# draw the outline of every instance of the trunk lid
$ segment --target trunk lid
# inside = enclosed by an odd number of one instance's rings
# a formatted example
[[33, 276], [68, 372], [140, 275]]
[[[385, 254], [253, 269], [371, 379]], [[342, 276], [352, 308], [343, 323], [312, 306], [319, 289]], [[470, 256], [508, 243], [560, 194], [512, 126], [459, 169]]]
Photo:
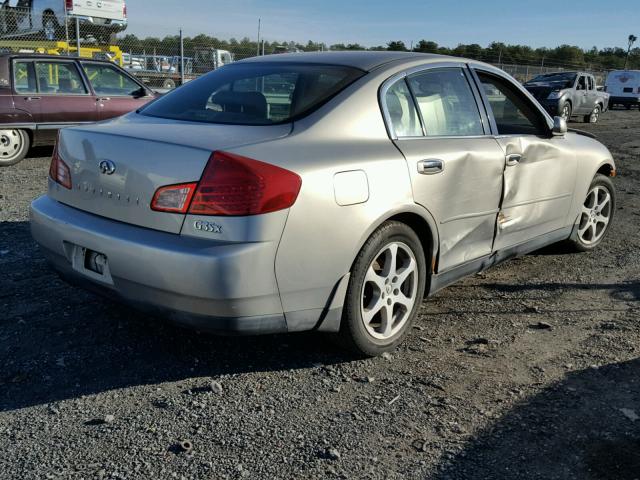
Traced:
[[[228, 149], [246, 144], [263, 142], [288, 135], [292, 125], [261, 126], [219, 125], [174, 121], [131, 114], [109, 122], [60, 130], [59, 156], [70, 168], [73, 189], [69, 190], [52, 181], [49, 193], [51, 197], [69, 206], [107, 218], [144, 227], [176, 234], [180, 232], [185, 215], [151, 210], [150, 204], [156, 190], [161, 186], [198, 181], [213, 151]], [[100, 162], [108, 162], [116, 168], [112, 174], [101, 173]]]

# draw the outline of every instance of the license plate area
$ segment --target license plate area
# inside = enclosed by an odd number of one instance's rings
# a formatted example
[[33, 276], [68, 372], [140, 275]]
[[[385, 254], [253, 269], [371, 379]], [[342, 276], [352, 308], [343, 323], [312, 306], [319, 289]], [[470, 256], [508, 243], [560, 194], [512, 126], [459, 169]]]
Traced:
[[74, 270], [88, 277], [101, 282], [113, 285], [113, 281], [110, 272], [108, 259], [106, 255], [100, 252], [78, 245], [73, 245], [72, 266]]

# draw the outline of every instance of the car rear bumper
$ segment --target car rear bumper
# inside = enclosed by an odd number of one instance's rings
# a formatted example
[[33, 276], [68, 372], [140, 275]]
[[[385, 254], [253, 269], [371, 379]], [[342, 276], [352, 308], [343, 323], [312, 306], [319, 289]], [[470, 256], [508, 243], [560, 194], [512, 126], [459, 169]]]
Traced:
[[[44, 195], [32, 203], [30, 215], [32, 235], [53, 267], [68, 281], [109, 298], [123, 301], [143, 310], [153, 312], [179, 323], [205, 331], [250, 334], [288, 332], [275, 277], [274, 264], [277, 242], [248, 242], [238, 243], [214, 241], [167, 233], [134, 226], [90, 214], [62, 204]], [[107, 259], [107, 273], [101, 276], [85, 269], [77, 254], [84, 248], [104, 254]]]

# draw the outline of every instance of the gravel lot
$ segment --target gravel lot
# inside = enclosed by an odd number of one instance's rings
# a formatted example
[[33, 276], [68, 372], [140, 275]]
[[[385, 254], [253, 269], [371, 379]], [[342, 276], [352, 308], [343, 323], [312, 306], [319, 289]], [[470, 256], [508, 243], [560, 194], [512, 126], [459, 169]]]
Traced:
[[[571, 124], [595, 133], [611, 149], [618, 165], [618, 210], [613, 230], [599, 250], [584, 254], [563, 254], [554, 247], [502, 265], [446, 289], [423, 305], [418, 323], [407, 342], [389, 357], [359, 361], [334, 348], [325, 336], [307, 334], [251, 338], [219, 338], [182, 330], [65, 285], [51, 272], [28, 234], [28, 202], [45, 191], [50, 149], [41, 149], [20, 165], [0, 170], [0, 446], [0, 477], [13, 479], [72, 478], [230, 478], [262, 478], [607, 479], [640, 479], [640, 139], [640, 114], [636, 110], [608, 112], [597, 125]], [[182, 441], [191, 441], [192, 450], [183, 451]]]

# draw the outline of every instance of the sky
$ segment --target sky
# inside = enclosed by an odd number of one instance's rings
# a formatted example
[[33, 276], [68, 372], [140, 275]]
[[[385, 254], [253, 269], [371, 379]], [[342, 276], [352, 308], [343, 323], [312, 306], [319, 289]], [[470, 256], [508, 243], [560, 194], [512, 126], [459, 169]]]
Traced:
[[515, 0], [468, 0], [464, 1], [446, 0], [379, 1], [345, 0], [316, 0], [312, 2], [299, 0], [127, 0], [129, 25], [127, 32], [142, 36], [161, 36], [178, 33], [181, 27], [187, 37], [202, 33], [221, 38], [256, 38], [259, 17], [262, 25], [262, 37], [269, 41], [295, 41], [301, 43], [311, 40], [328, 44], [341, 43], [359, 43], [367, 46], [384, 45], [391, 40], [403, 40], [407, 46], [421, 39], [431, 40], [452, 48], [460, 43], [476, 43], [485, 46], [494, 41], [538, 47], [552, 47], [562, 44], [576, 45], [586, 49], [596, 46], [600, 48], [618, 46], [626, 48], [628, 34], [640, 35], [640, 5], [638, 0], [582, 0], [573, 2], [538, 0], [529, 1]]

